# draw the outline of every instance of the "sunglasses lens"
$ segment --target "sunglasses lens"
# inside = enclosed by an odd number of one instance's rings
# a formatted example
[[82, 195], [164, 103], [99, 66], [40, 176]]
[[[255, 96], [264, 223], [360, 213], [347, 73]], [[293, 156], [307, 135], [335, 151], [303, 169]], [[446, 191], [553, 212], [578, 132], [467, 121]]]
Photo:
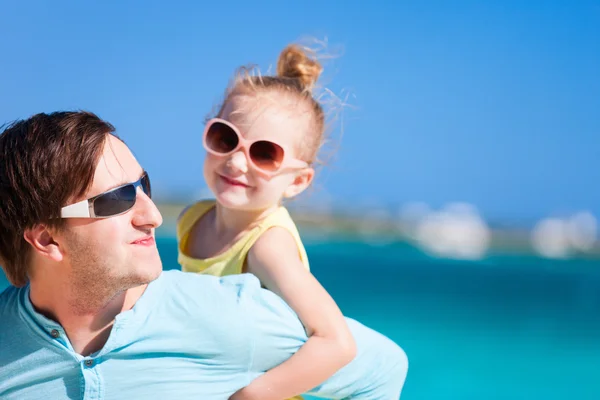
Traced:
[[99, 217], [108, 217], [126, 212], [134, 206], [136, 198], [136, 190], [133, 184], [122, 187], [110, 192], [106, 193], [94, 200], [94, 213]]
[[218, 153], [228, 153], [234, 150], [238, 146], [239, 141], [237, 133], [230, 127], [220, 122], [214, 122], [209, 127], [205, 138], [206, 146], [211, 150]]
[[257, 167], [269, 172], [277, 171], [281, 166], [284, 156], [284, 150], [278, 145], [269, 141], [257, 141], [252, 144], [250, 148], [250, 156], [252, 160]]
[[142, 189], [146, 195], [150, 198], [152, 197], [151, 192], [151, 186], [149, 177], [147, 173], [141, 178], [141, 185]]

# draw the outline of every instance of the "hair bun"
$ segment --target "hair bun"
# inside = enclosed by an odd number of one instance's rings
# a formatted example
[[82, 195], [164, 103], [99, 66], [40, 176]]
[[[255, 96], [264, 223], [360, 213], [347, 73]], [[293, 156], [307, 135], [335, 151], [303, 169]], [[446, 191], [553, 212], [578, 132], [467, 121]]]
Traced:
[[317, 60], [308, 56], [306, 52], [299, 45], [288, 45], [280, 54], [277, 65], [277, 75], [281, 77], [298, 79], [305, 88], [310, 90], [316, 83], [322, 71], [322, 66]]

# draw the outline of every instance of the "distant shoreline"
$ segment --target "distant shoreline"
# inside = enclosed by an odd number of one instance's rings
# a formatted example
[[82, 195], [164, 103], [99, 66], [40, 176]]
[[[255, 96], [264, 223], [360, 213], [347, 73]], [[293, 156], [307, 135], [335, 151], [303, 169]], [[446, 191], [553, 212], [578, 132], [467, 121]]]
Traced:
[[[410, 227], [397, 221], [377, 219], [362, 216], [341, 214], [329, 214], [313, 212], [302, 212], [291, 208], [289, 211], [301, 232], [310, 238], [321, 237], [328, 240], [337, 239], [354, 240], [358, 239], [373, 242], [391, 243], [396, 242], [406, 242], [417, 245], [417, 240], [410, 235]], [[488, 252], [541, 256], [532, 247], [529, 229], [492, 229]], [[170, 203], [157, 204], [163, 216], [164, 222], [158, 232], [165, 235], [174, 236], [176, 231], [176, 222], [177, 218], [186, 205]], [[600, 259], [600, 247], [598, 243], [588, 252], [574, 252], [569, 258]]]

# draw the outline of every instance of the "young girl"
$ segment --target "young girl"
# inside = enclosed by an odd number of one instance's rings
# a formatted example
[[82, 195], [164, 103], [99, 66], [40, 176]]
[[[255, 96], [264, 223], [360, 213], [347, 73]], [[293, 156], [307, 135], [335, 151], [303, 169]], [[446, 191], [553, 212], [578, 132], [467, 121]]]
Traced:
[[277, 76], [255, 76], [239, 74], [227, 91], [216, 117], [208, 121], [204, 130], [203, 143], [207, 152], [204, 167], [204, 177], [216, 200], [197, 202], [183, 211], [178, 223], [179, 261], [185, 271], [221, 276], [248, 272], [258, 277], [264, 287], [280, 295], [297, 314], [305, 327], [309, 338], [299, 351], [284, 363], [268, 371], [231, 397], [236, 400], [248, 399], [279, 400], [304, 393], [321, 383], [353, 359], [356, 351], [354, 342], [342, 314], [333, 300], [309, 271], [307, 255], [295, 225], [281, 201], [300, 195], [311, 183], [314, 176], [313, 162], [323, 139], [325, 120], [322, 106], [313, 98], [312, 89], [322, 70], [321, 65], [295, 44], [283, 49], [277, 64]]

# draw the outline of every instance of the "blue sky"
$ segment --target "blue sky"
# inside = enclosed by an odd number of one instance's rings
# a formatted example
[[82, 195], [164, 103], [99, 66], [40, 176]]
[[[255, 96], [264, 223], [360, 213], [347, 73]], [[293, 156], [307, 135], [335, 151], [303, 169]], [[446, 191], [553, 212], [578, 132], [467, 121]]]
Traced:
[[282, 47], [306, 35], [328, 40], [332, 51], [343, 48], [342, 56], [324, 65], [326, 86], [339, 95], [350, 94], [342, 138], [337, 129], [331, 136], [339, 148], [330, 165], [323, 170], [312, 198], [314, 202], [326, 193], [335, 203], [355, 205], [380, 203], [395, 206], [407, 201], [425, 201], [435, 208], [453, 200], [473, 203], [490, 219], [527, 219], [585, 209], [600, 215], [600, 1], [475, 1], [465, 2], [417, 1], [329, 2], [311, 1], [295, 2], [269, 1], [205, 3], [194, 1], [128, 1], [83, 2], [57, 1], [0, 2], [0, 123], [42, 112], [64, 109], [88, 109], [113, 123], [153, 178], [154, 188], [162, 194], [194, 196], [203, 186], [201, 134], [203, 119], [217, 102], [236, 67], [253, 62], [265, 69], [274, 64]]

